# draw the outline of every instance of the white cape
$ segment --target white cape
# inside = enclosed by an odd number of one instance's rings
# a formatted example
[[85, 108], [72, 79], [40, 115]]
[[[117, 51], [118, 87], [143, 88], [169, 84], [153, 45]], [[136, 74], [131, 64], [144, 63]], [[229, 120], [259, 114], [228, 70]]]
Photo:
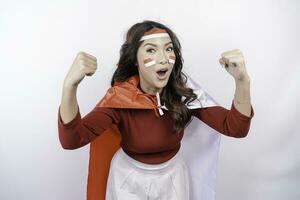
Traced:
[[[181, 146], [180, 150], [187, 165], [189, 169], [190, 179], [190, 194], [191, 200], [215, 200], [216, 181], [217, 173], [217, 168], [219, 148], [220, 146], [221, 134], [208, 126], [203, 122], [194, 116], [191, 121], [184, 130], [184, 134], [183, 138], [181, 142]], [[194, 81], [191, 78], [187, 73], [183, 71], [183, 72], [187, 77], [187, 87], [192, 88], [197, 95], [197, 100], [196, 100], [189, 104], [188, 108], [192, 109], [215, 106], [219, 106], [219, 104], [209, 95]], [[163, 109], [168, 109], [164, 106], [162, 106]]]

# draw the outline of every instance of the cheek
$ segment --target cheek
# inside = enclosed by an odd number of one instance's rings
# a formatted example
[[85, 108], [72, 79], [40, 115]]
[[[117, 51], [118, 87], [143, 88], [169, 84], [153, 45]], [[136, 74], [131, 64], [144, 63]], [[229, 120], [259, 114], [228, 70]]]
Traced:
[[145, 66], [147, 68], [152, 66], [156, 64], [156, 63], [155, 59], [148, 57], [150, 58], [145, 58], [143, 61], [144, 68]]
[[174, 56], [176, 55], [170, 55], [169, 58], [169, 63], [174, 64], [175, 64], [176, 57]]
[[140, 66], [139, 69], [140, 76], [141, 74], [143, 78], [147, 80], [149, 81], [147, 82], [152, 82], [153, 77], [155, 74], [151, 68], [152, 67], [147, 67], [149, 68], [142, 66]]
[[141, 52], [138, 53], [138, 63], [140, 67], [147, 68], [156, 64], [156, 60], [155, 57], [148, 54], [145, 54], [147, 53], [141, 51]]

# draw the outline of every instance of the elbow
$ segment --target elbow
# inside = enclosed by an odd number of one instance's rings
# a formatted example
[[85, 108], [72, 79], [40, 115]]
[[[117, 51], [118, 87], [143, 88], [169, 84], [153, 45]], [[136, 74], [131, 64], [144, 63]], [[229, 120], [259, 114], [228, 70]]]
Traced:
[[234, 137], [237, 138], [243, 138], [247, 137], [248, 133], [249, 133], [250, 125], [248, 126], [239, 128], [237, 132], [235, 132]]
[[73, 150], [77, 148], [79, 147], [77, 147], [75, 142], [69, 138], [63, 137], [63, 135], [61, 134], [59, 134], [59, 141], [62, 148], [68, 150]]
[[66, 150], [73, 150], [77, 148], [74, 148], [74, 147], [70, 145], [64, 144], [61, 143], [62, 148]]
[[248, 135], [248, 131], [244, 132], [246, 131], [241, 131], [243, 132], [237, 132], [233, 134], [232, 133], [232, 137], [239, 138], [244, 138]]
[[247, 134], [248, 136], [250, 126], [244, 126], [237, 128], [227, 129], [228, 136], [236, 138], [243, 138], [247, 137]]
[[247, 137], [248, 134], [250, 129], [250, 123], [247, 123], [249, 124], [240, 127], [236, 138], [243, 138]]

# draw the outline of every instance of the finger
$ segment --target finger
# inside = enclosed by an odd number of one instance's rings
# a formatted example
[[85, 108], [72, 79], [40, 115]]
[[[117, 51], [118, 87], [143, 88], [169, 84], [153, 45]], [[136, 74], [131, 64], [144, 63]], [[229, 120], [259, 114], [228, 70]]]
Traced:
[[225, 61], [221, 58], [220, 57], [219, 62], [223, 68], [225, 65]]
[[96, 70], [91, 68], [87, 68], [85, 69], [85, 73], [88, 77], [89, 76], [93, 75], [96, 71]]
[[242, 53], [239, 49], [235, 49], [233, 50], [227, 51], [221, 54], [222, 57], [228, 57], [226, 56], [231, 57], [235, 55], [242, 55]]
[[88, 72], [90, 73], [86, 73], [87, 76], [91, 76], [96, 72]]
[[229, 58], [225, 57], [222, 57], [222, 59], [225, 64], [229, 64]]
[[225, 61], [225, 67], [231, 66], [235, 67], [242, 64], [244, 60], [243, 57], [238, 56], [236, 57], [230, 57], [232, 58], [225, 57], [221, 58]]
[[96, 70], [97, 68], [97, 66], [95, 64], [86, 62], [87, 61], [82, 61], [81, 59], [80, 65], [80, 69], [87, 70]]
[[80, 59], [80, 63], [85, 66], [97, 67], [97, 63], [91, 60], [84, 59]]
[[83, 52], [84, 55], [92, 60], [97, 61], [97, 58], [93, 56], [92, 55], [85, 52]]
[[229, 59], [242, 58], [243, 58], [243, 55], [239, 54], [229, 54], [221, 57], [225, 59], [225, 60], [227, 59], [231, 60]]
[[78, 53], [78, 57], [81, 58], [88, 58], [92, 60], [97, 61], [97, 58], [85, 52], [81, 51]]
[[224, 57], [220, 59], [224, 67], [227, 68], [229, 65], [229, 59], [225, 57]]
[[229, 62], [229, 67], [237, 67], [237, 64], [233, 62], [231, 62], [230, 64]]
[[229, 59], [229, 64], [234, 67], [241, 66], [241, 65], [243, 62], [243, 58], [233, 58]]
[[228, 59], [241, 57], [243, 56], [239, 54], [229, 54], [225, 56], [224, 57]]
[[239, 49], [234, 49], [224, 52], [225, 55], [230, 54], [234, 54], [238, 53], [238, 54], [243, 52]]
[[85, 63], [89, 65], [93, 65], [97, 66], [97, 62], [93, 61], [95, 60], [88, 59], [84, 58], [86, 59], [82, 59], [84, 63]]
[[90, 70], [97, 70], [97, 67], [93, 65], [85, 65], [85, 69], [86, 68]]

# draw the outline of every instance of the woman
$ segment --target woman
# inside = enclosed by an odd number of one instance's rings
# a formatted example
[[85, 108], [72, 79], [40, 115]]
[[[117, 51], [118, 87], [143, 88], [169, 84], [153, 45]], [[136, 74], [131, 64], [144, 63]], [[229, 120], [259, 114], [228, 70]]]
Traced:
[[211, 158], [200, 158], [199, 173], [195, 173], [197, 169], [190, 166], [197, 160], [188, 160], [186, 155], [193, 152], [185, 154], [181, 145], [185, 129], [194, 116], [218, 132], [231, 137], [245, 137], [249, 130], [251, 118], [254, 114], [250, 101], [250, 79], [247, 73], [242, 55], [239, 50], [230, 51], [223, 53], [220, 62], [235, 80], [236, 86], [235, 96], [230, 110], [221, 107], [186, 75], [182, 71], [183, 63], [181, 55], [181, 46], [175, 34], [168, 27], [153, 21], [145, 21], [134, 25], [127, 32], [126, 40], [120, 51], [120, 57], [117, 68], [112, 77], [111, 86], [106, 94], [91, 112], [81, 119], [76, 97], [77, 86], [86, 75], [92, 75], [97, 70], [97, 60], [93, 56], [83, 52], [78, 54], [65, 79], [62, 101], [59, 110], [58, 121], [60, 141], [64, 149], [75, 149], [83, 146], [93, 141], [111, 127], [113, 123], [117, 126], [122, 138], [119, 145], [115, 150], [110, 164], [105, 195], [107, 200], [142, 199], [214, 199], [214, 193], [213, 182], [210, 189], [208, 181], [215, 180], [203, 176], [214, 176], [215, 169], [212, 173], [202, 173], [206, 160]]

